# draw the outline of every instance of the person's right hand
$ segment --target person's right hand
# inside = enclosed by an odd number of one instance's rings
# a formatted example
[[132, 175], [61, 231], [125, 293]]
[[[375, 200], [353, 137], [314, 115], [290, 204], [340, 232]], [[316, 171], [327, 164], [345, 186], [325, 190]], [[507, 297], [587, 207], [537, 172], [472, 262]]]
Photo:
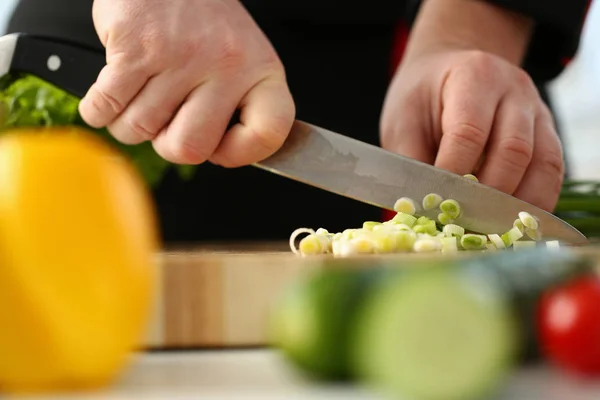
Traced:
[[[151, 140], [158, 154], [169, 161], [181, 164], [198, 164], [207, 161], [227, 167], [247, 165], [268, 157], [280, 147], [287, 136], [295, 117], [295, 107], [287, 85], [284, 69], [273, 47], [238, 0], [94, 0], [93, 12], [95, 27], [107, 53], [107, 64], [80, 104], [79, 109], [84, 120], [92, 127], [106, 127], [116, 139], [129, 145]], [[241, 121], [226, 132], [231, 116], [239, 108]]]

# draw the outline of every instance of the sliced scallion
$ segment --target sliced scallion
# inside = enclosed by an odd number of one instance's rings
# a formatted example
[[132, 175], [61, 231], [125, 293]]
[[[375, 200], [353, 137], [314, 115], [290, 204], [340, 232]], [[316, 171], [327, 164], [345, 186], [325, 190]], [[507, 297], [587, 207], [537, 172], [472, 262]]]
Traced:
[[408, 226], [412, 228], [415, 224], [417, 221], [417, 217], [414, 217], [413, 215], [402, 212], [398, 212], [393, 218], [392, 220], [397, 222]]
[[439, 222], [443, 225], [447, 225], [453, 223], [454, 221], [448, 214], [444, 213], [439, 213], [437, 218]]
[[519, 218], [525, 227], [533, 230], [537, 230], [539, 227], [538, 221], [529, 213], [524, 211], [520, 211], [518, 215]]
[[424, 197], [422, 201], [422, 205], [424, 210], [431, 210], [436, 208], [440, 205], [443, 200], [443, 198], [438, 194], [434, 193], [430, 193]]
[[490, 234], [489, 233], [488, 238], [493, 245], [498, 249], [504, 249], [507, 247], [501, 237], [497, 234]]
[[476, 250], [483, 249], [487, 243], [487, 237], [484, 235], [470, 234], [466, 234], [461, 237], [461, 246], [466, 250]]
[[439, 207], [442, 212], [448, 215], [451, 219], [455, 219], [458, 218], [461, 212], [461, 208], [459, 203], [455, 200], [451, 199], [447, 199], [442, 202]]
[[411, 199], [406, 197], [402, 197], [395, 202], [394, 206], [394, 210], [397, 212], [402, 212], [410, 215], [414, 215], [417, 209], [416, 208], [416, 203]]
[[463, 177], [474, 181], [477, 182], [479, 182], [478, 178], [475, 175], [471, 174], [466, 174], [464, 175], [463, 176]]
[[464, 228], [458, 225], [454, 224], [448, 224], [443, 227], [443, 232], [446, 236], [450, 237], [451, 236], [456, 236], [460, 237], [463, 236], [465, 231]]

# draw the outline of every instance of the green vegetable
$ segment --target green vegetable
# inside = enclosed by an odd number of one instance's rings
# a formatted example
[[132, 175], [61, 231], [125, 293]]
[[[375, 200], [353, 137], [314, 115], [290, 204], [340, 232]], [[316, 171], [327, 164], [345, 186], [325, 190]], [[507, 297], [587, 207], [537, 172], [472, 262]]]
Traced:
[[270, 320], [272, 342], [294, 366], [306, 374], [325, 380], [349, 379], [371, 386], [396, 398], [420, 400], [472, 400], [493, 393], [520, 359], [537, 352], [534, 325], [535, 306], [542, 292], [550, 287], [593, 272], [593, 262], [579, 257], [567, 250], [548, 250], [545, 246], [513, 252], [497, 252], [465, 258], [428, 260], [409, 258], [390, 260], [351, 261], [339, 259], [328, 259], [317, 269], [291, 285], [273, 309]]
[[[138, 145], [124, 145], [113, 138], [106, 129], [95, 129], [86, 124], [78, 113], [79, 99], [32, 75], [25, 75], [21, 76], [6, 76], [0, 79], [0, 131], [12, 128], [27, 127], [78, 126], [94, 131], [129, 157], [136, 166], [150, 187], [158, 185], [167, 171], [172, 165], [156, 154], [150, 142], [146, 142]], [[188, 179], [192, 177], [196, 166], [184, 165], [175, 165], [182, 179]]]

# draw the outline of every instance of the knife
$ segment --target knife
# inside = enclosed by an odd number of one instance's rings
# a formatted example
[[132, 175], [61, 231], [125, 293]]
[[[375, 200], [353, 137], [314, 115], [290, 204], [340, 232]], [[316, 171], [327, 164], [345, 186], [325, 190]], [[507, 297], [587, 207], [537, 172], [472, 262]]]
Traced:
[[[436, 193], [446, 199], [455, 199], [461, 206], [462, 212], [455, 222], [468, 230], [484, 234], [503, 233], [510, 229], [519, 212], [526, 211], [539, 219], [540, 229], [546, 239], [554, 239], [574, 245], [588, 244], [586, 237], [573, 227], [555, 216], [530, 204], [492, 188], [430, 165], [385, 150], [308, 123], [296, 120], [284, 145], [270, 157], [253, 165], [267, 171], [384, 209], [393, 210], [394, 203], [401, 197], [412, 198], [418, 205], [426, 194]], [[10, 34], [0, 37], [0, 76], [10, 73], [27, 73], [35, 75], [79, 98], [83, 97], [105, 65], [105, 51], [88, 47], [74, 42], [29, 34]], [[426, 211], [421, 208], [416, 213], [435, 219], [439, 211], [433, 210]]]

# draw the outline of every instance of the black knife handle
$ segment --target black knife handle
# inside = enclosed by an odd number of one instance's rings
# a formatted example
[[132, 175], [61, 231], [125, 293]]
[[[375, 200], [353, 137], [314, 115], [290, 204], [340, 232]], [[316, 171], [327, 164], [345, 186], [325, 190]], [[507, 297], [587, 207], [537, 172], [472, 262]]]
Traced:
[[77, 97], [82, 98], [87, 92], [90, 87], [96, 80], [101, 70], [106, 64], [105, 52], [73, 42], [60, 39], [27, 34], [19, 34], [16, 43], [9, 72], [26, 73], [34, 75], [60, 88]]

